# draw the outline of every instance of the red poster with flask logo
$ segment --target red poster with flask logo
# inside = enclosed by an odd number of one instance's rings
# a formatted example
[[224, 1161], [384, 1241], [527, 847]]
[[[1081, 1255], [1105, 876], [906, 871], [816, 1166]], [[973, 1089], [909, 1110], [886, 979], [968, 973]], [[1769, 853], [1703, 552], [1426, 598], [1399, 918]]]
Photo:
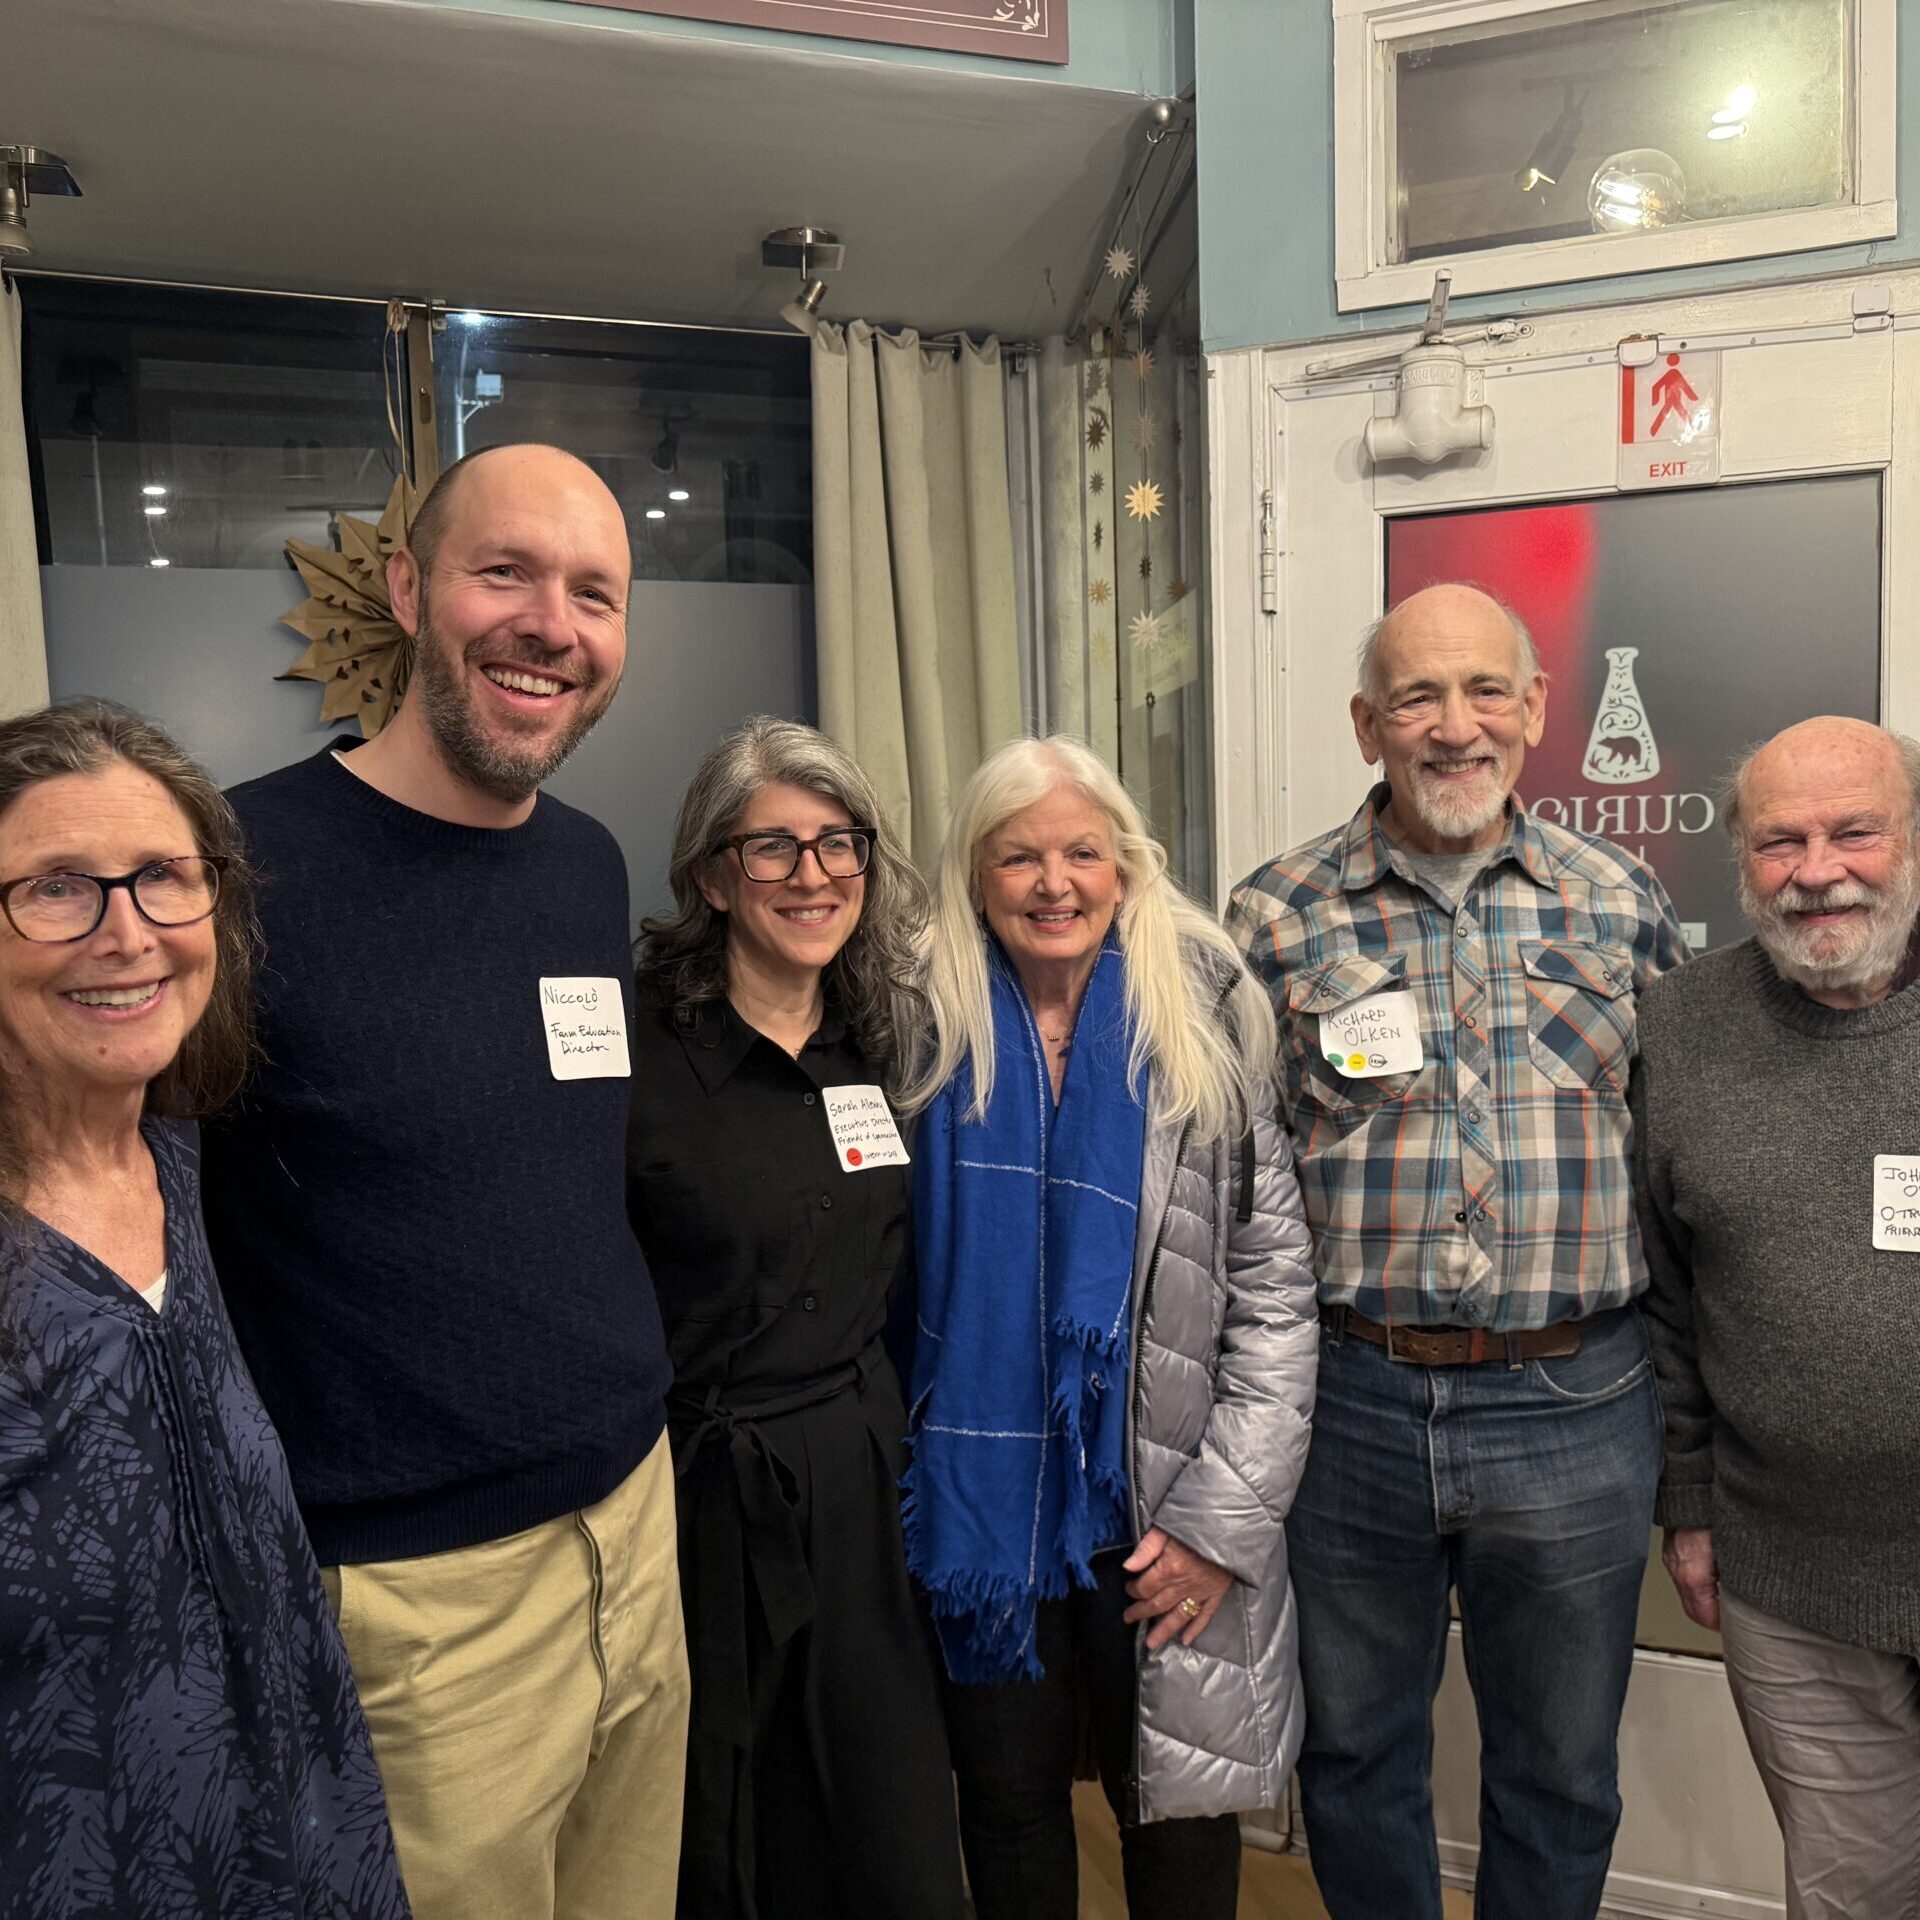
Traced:
[[1545, 738], [1527, 756], [1517, 790], [1538, 815], [1619, 843], [1644, 857], [1665, 882], [1696, 949], [1743, 938], [1731, 855], [1718, 820], [1720, 787], [1730, 763], [1747, 747], [1814, 713], [1879, 719], [1881, 592], [1879, 479], [1871, 474], [1396, 518], [1387, 523], [1387, 606], [1439, 581], [1470, 581], [1497, 595], [1527, 623], [1549, 681]]

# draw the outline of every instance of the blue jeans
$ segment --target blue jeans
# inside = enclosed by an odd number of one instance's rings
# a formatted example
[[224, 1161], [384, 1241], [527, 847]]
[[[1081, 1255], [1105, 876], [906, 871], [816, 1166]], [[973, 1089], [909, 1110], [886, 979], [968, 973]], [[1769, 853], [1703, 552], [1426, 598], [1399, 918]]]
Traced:
[[1431, 1797], [1431, 1705], [1443, 1674], [1451, 1589], [1458, 1592], [1466, 1665], [1481, 1728], [1481, 1841], [1475, 1903], [1477, 1920], [1591, 1920], [1600, 1902], [1619, 1814], [1615, 1753], [1662, 1452], [1661, 1424], [1640, 1312], [1629, 1307], [1591, 1322], [1578, 1353], [1561, 1358], [1447, 1367], [1410, 1365], [1350, 1336], [1323, 1335], [1311, 1452], [1287, 1531], [1299, 1615], [1307, 1723], [1299, 1772], [1312, 1865], [1332, 1920], [1440, 1920], [1442, 1906]]

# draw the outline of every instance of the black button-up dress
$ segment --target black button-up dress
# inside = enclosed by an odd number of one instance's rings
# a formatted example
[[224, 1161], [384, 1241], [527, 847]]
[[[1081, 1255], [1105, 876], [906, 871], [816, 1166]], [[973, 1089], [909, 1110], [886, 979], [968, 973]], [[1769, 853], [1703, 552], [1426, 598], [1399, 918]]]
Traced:
[[904, 1566], [898, 1491], [906, 1428], [900, 1386], [880, 1339], [909, 1260], [905, 1169], [842, 1170], [820, 1092], [877, 1079], [833, 1009], [796, 1060], [721, 1003], [678, 1014], [643, 974], [638, 984], [628, 1159], [628, 1206], [654, 1278], [676, 1373], [669, 1418], [678, 1482], [680, 1565], [694, 1688], [678, 1909], [685, 1920], [770, 1920], [863, 1912], [912, 1920], [955, 1920], [962, 1911], [950, 1773], [929, 1648]]

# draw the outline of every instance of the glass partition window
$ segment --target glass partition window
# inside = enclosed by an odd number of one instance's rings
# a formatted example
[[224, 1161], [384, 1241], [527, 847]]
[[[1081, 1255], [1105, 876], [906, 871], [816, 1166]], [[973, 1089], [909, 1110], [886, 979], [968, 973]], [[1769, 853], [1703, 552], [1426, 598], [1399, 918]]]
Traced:
[[343, 511], [377, 520], [398, 470], [381, 371], [386, 329], [382, 307], [31, 278], [23, 281], [26, 327], [23, 370], [45, 562], [78, 567], [280, 568], [288, 537], [333, 546], [335, 517]]
[[433, 348], [442, 462], [497, 443], [539, 441], [565, 446], [587, 460], [608, 483], [626, 511], [638, 579], [797, 585], [811, 582], [811, 413], [807, 341], [792, 337], [502, 317], [469, 311], [451, 313]]
[[[1342, 306], [1419, 297], [1437, 260], [1454, 266], [1456, 292], [1519, 286], [1839, 243], [1893, 231], [1892, 0], [1500, 0], [1470, 7], [1446, 0], [1389, 9], [1366, 0], [1340, 0], [1347, 56], [1336, 75], [1340, 103], [1368, 129], [1368, 152], [1342, 156]], [[1373, 203], [1356, 205], [1351, 191], [1357, 159]]]

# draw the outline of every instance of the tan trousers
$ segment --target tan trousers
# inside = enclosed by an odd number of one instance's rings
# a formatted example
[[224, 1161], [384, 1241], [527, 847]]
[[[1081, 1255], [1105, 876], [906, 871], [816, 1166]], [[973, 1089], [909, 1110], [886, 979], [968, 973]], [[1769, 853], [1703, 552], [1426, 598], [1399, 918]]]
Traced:
[[1912, 1658], [1845, 1644], [1788, 1624], [1722, 1591], [1720, 1595], [1725, 1662], [1737, 1710], [1785, 1838], [1788, 1920], [1920, 1920], [1920, 1663]]
[[417, 1920], [667, 1920], [674, 1910], [682, 1810], [689, 1683], [676, 1562], [673, 1467], [665, 1436], [638, 1469], [602, 1503], [493, 1543], [409, 1560], [322, 1570], [365, 1710], [388, 1802], [402, 1873]]

